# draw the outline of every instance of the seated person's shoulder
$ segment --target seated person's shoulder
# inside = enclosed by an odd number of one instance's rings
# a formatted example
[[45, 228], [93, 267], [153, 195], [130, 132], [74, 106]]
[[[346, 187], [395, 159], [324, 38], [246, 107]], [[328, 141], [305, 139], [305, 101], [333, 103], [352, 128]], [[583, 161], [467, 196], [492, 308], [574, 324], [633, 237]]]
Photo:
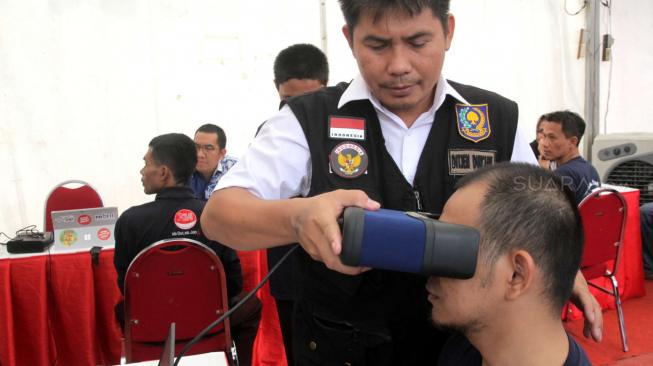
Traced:
[[482, 365], [482, 357], [478, 350], [469, 342], [465, 336], [459, 333], [453, 333], [441, 351], [438, 361], [438, 366], [478, 366]]
[[563, 366], [591, 366], [591, 363], [588, 358], [585, 352], [579, 344], [575, 340], [572, 336], [568, 334], [569, 342], [569, 352], [566, 360]]

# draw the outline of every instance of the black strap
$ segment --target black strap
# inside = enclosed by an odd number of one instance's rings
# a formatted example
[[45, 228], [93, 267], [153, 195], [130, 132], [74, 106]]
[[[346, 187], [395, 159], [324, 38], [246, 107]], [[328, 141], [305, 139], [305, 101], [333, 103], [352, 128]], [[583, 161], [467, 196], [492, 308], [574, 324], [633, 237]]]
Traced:
[[92, 264], [95, 266], [99, 266], [99, 256], [102, 249], [102, 247], [96, 246], [95, 246], [90, 249], [90, 251]]

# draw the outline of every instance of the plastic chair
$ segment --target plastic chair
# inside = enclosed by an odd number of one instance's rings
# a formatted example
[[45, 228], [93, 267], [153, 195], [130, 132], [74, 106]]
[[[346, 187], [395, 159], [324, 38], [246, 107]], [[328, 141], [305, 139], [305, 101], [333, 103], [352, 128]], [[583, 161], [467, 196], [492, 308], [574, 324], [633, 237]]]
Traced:
[[[168, 335], [169, 324], [175, 322], [175, 356], [179, 353], [184, 346], [202, 330], [228, 310], [226, 283], [224, 270], [218, 256], [210, 249], [198, 241], [183, 238], [159, 241], [142, 250], [134, 259], [127, 270], [125, 281], [125, 358], [128, 363], [158, 359], [161, 353]], [[228, 359], [233, 361], [235, 354], [231, 348], [232, 342], [228, 317], [223, 323], [216, 326], [200, 341], [191, 348], [187, 354], [193, 354], [222, 351], [228, 355]]]
[[[585, 240], [585, 244], [581, 267], [582, 273], [590, 285], [614, 297], [618, 314], [619, 328], [624, 352], [628, 352], [627, 338], [622, 307], [616, 275], [620, 260], [627, 212], [627, 205], [623, 196], [614, 189], [599, 189], [587, 196], [579, 205], [579, 209], [583, 224]], [[612, 289], [608, 289], [591, 282], [592, 279], [603, 278], [609, 278]]]
[[[55, 211], [79, 209], [103, 207], [102, 199], [95, 189], [89, 183], [79, 180], [69, 180], [61, 183], [54, 187], [47, 197], [45, 205], [44, 226], [44, 231], [53, 231], [51, 212]], [[73, 186], [80, 185], [77, 187]]]

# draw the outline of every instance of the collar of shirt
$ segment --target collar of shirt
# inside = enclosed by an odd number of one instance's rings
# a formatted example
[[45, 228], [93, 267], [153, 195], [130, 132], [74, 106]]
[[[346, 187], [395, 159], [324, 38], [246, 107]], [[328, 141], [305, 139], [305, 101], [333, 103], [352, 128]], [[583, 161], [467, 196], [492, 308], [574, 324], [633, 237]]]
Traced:
[[[350, 101], [367, 99], [371, 102], [377, 112], [387, 116], [390, 120], [406, 129], [405, 123], [395, 114], [383, 106], [377, 98], [372, 94], [361, 74], [355, 77], [342, 95], [339, 101], [338, 109]], [[462, 103], [469, 104], [448, 82], [445, 78], [441, 75], [437, 83], [433, 103], [430, 109], [421, 114], [412, 126], [418, 126], [432, 123], [434, 119], [435, 113], [444, 102], [446, 95], [450, 95]]]
[[183, 198], [195, 198], [195, 195], [192, 189], [186, 186], [177, 186], [173, 187], [167, 187], [160, 191], [156, 196], [156, 200], [163, 199], [167, 199], [174, 198], [172, 199]]

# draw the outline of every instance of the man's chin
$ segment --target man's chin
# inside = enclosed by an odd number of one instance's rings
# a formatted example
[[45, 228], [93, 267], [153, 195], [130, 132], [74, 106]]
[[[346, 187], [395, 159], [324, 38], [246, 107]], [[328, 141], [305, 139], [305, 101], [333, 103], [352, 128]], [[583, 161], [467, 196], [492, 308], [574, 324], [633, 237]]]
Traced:
[[444, 321], [439, 321], [435, 320], [432, 316], [431, 320], [431, 323], [435, 328], [445, 332], [457, 332], [465, 334], [465, 332], [467, 329], [465, 326]]

